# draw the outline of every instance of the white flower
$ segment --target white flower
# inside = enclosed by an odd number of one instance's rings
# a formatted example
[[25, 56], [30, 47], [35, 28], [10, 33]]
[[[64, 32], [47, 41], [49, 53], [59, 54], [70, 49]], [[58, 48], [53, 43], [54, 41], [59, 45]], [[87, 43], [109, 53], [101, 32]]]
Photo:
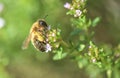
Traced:
[[71, 7], [70, 2], [69, 4], [68, 2], [64, 4], [64, 6], [65, 8], [70, 9]]
[[2, 12], [2, 11], [4, 7], [4, 6], [1, 2], [0, 5], [0, 12]]
[[2, 18], [0, 18], [0, 28], [4, 27], [5, 23], [5, 20]]
[[82, 13], [82, 11], [78, 10], [76, 10], [74, 16], [75, 17], [79, 17]]
[[96, 62], [96, 58], [93, 58], [92, 61], [94, 64]]
[[51, 45], [50, 44], [46, 44], [45, 48], [46, 46], [46, 51], [44, 52], [48, 52], [51, 51]]

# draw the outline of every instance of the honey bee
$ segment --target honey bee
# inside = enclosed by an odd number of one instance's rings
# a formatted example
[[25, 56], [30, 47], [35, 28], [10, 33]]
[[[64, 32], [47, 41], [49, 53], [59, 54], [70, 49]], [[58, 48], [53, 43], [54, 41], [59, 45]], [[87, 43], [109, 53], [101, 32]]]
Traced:
[[43, 52], [47, 52], [51, 51], [51, 47], [49, 43], [48, 37], [48, 33], [50, 29], [50, 26], [48, 26], [44, 19], [39, 19], [41, 20], [37, 20], [32, 26], [29, 33], [28, 37], [26, 39], [23, 44], [22, 49], [26, 49], [28, 46], [30, 41], [31, 41], [34, 47], [39, 51]]

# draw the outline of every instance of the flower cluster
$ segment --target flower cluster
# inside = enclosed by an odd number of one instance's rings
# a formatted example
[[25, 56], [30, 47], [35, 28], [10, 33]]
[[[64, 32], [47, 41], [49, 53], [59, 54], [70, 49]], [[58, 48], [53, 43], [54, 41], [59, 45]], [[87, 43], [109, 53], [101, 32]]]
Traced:
[[98, 52], [98, 47], [97, 47], [90, 41], [89, 49], [88, 54], [90, 56], [91, 62], [94, 62], [92, 63], [96, 62], [96, 59], [97, 61], [99, 50]]
[[64, 6], [65, 8], [71, 10], [66, 14], [74, 15], [74, 17], [80, 17], [82, 14], [84, 9], [80, 7], [84, 6], [84, 4], [85, 0], [74, 0], [72, 4], [71, 4], [67, 2], [64, 4]]
[[60, 37], [60, 29], [50, 29], [48, 35], [48, 39], [46, 40], [50, 42], [47, 44], [46, 44], [45, 48], [46, 46], [46, 52], [52, 51], [53, 49], [54, 47], [54, 49], [59, 47], [59, 45], [60, 45], [58, 41], [59, 41]]

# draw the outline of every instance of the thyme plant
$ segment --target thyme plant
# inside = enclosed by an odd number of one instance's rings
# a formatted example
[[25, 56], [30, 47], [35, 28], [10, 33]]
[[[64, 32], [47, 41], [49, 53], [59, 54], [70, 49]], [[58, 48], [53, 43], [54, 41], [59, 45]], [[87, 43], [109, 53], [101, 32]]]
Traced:
[[[80, 69], [84, 68], [89, 74], [90, 78], [106, 77], [109, 78], [118, 78], [120, 77], [118, 71], [119, 73], [120, 67], [120, 47], [119, 43], [118, 46], [114, 48], [113, 48], [107, 44], [99, 44], [99, 42], [96, 42], [95, 39], [94, 35], [95, 33], [94, 28], [98, 25], [96, 24], [100, 23], [100, 18], [98, 17], [94, 18], [93, 20], [87, 17], [87, 10], [86, 6], [87, 1], [85, 0], [72, 0], [72, 3], [70, 3], [66, 2], [64, 6], [68, 11], [66, 14], [70, 16], [70, 21], [72, 29], [73, 29], [68, 37], [69, 38], [67, 42], [59, 39], [63, 39], [59, 36], [62, 35], [59, 33], [63, 31], [61, 30], [55, 32], [59, 34], [55, 37], [58, 38], [57, 49], [56, 47], [53, 51], [54, 54], [53, 59], [55, 60], [59, 60], [63, 59], [68, 58], [72, 60], [76, 61]], [[56, 41], [57, 43], [57, 40]]]

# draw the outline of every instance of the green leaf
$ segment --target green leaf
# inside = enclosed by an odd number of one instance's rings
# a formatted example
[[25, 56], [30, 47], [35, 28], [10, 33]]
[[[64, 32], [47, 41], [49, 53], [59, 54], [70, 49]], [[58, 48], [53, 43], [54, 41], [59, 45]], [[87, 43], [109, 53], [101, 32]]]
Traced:
[[86, 47], [85, 46], [84, 44], [80, 44], [78, 50], [79, 51], [84, 51], [82, 50]]
[[89, 18], [88, 24], [87, 22], [87, 27], [91, 26], [92, 22]]
[[59, 50], [54, 53], [57, 53], [53, 56], [53, 60], [60, 60], [66, 57], [68, 53], [63, 53], [63, 48], [61, 46]]
[[97, 63], [93, 63], [95, 64], [100, 68], [102, 68], [102, 63], [100, 62], [95, 62]]
[[71, 10], [67, 12], [66, 15], [74, 15], [75, 14], [75, 10]]
[[98, 23], [100, 20], [100, 19], [101, 18], [97, 17], [93, 20], [92, 25], [94, 28]]

